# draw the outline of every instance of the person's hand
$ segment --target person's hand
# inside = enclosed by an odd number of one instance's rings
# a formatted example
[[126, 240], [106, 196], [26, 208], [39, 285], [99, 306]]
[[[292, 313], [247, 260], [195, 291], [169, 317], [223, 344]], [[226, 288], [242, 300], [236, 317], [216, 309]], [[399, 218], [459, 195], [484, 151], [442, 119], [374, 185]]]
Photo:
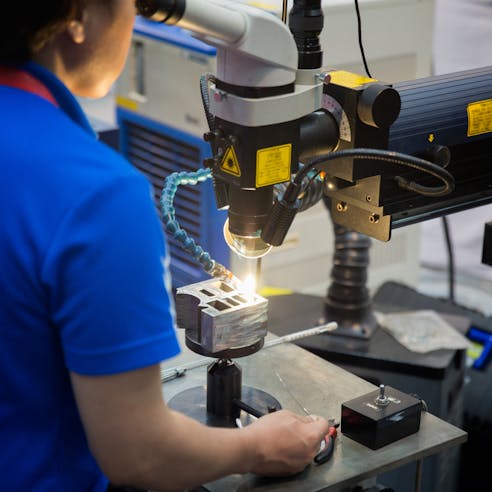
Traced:
[[286, 410], [282, 410], [264, 416], [245, 428], [244, 432], [249, 432], [257, 453], [257, 460], [251, 472], [266, 476], [275, 476], [295, 474], [303, 470], [312, 460], [319, 451], [321, 442], [329, 429], [329, 423], [323, 418], [316, 416], [300, 416]]

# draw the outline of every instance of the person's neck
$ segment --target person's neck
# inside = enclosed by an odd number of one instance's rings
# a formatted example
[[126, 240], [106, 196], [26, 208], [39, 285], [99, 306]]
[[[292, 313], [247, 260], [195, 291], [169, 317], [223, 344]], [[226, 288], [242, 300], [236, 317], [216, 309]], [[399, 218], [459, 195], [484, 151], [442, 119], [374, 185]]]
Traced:
[[66, 68], [63, 58], [58, 50], [52, 45], [47, 45], [40, 51], [33, 56], [33, 61], [37, 63], [50, 71], [71, 90], [72, 90], [71, 78], [69, 72]]

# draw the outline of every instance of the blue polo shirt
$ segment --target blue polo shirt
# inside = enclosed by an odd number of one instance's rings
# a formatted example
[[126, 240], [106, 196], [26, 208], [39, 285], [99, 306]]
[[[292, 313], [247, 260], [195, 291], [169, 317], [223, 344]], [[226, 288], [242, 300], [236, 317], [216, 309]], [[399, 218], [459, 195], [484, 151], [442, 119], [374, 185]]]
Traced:
[[174, 330], [174, 313], [167, 280], [167, 259], [164, 240], [147, 180], [118, 154], [97, 140], [78, 104], [66, 87], [49, 72], [34, 63], [24, 67], [45, 84], [57, 100], [59, 108], [39, 96], [14, 88], [0, 85], [0, 489], [12, 492], [53, 492], [104, 491], [108, 483], [89, 451], [69, 380], [69, 371], [85, 375], [105, 375], [127, 371], [155, 364], [179, 352]]

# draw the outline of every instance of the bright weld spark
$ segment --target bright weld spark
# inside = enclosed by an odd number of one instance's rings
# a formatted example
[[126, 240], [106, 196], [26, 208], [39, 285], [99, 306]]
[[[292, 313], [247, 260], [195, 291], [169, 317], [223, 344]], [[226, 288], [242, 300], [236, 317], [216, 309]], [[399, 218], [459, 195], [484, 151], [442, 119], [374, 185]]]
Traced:
[[256, 281], [254, 276], [250, 274], [244, 279], [243, 284], [243, 288], [246, 294], [251, 296], [255, 296], [254, 295], [256, 291]]

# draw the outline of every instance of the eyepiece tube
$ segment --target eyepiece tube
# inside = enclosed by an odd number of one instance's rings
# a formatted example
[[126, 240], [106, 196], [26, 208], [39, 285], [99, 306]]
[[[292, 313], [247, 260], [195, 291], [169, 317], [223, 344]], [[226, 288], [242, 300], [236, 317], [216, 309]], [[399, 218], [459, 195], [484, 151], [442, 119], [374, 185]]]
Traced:
[[212, 1], [196, 0], [137, 0], [137, 11], [142, 16], [158, 22], [169, 24], [177, 24], [181, 27], [189, 30], [198, 35], [214, 38], [229, 43], [233, 43], [239, 40], [247, 30], [247, 20], [239, 11], [221, 4]]

